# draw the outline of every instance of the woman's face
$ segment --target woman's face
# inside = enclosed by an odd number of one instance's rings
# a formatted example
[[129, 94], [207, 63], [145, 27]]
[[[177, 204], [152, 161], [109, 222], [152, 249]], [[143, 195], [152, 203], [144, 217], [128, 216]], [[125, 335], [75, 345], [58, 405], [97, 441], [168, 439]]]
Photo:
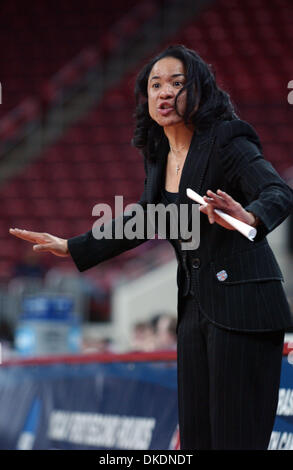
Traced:
[[[175, 97], [184, 85], [186, 81], [185, 69], [183, 64], [180, 60], [173, 57], [165, 57], [155, 63], [150, 73], [148, 81], [148, 107], [151, 118], [157, 122], [161, 127], [173, 126], [184, 122], [182, 117], [178, 115], [175, 109]], [[177, 101], [177, 108], [180, 115], [183, 115], [186, 107], [186, 90], [184, 90], [179, 97]]]

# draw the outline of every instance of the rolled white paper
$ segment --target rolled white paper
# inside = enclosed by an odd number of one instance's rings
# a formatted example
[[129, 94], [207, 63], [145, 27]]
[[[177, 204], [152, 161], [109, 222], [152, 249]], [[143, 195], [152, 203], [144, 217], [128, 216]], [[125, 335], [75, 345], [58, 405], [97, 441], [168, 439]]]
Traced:
[[[256, 228], [253, 227], [229, 215], [218, 209], [214, 209], [215, 213], [219, 215], [223, 219], [251, 241], [254, 241], [255, 235], [256, 237], [257, 232]], [[187, 196], [196, 202], [202, 205], [207, 205], [206, 201], [201, 196], [191, 189], [187, 188], [186, 192]]]

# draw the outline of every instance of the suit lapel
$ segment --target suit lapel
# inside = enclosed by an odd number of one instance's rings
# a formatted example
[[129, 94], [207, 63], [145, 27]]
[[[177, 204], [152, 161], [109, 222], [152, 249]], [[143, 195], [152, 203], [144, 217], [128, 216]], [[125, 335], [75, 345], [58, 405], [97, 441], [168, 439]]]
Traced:
[[[211, 128], [200, 133], [194, 133], [192, 139], [190, 146], [182, 171], [179, 188], [179, 196], [177, 204], [188, 204], [191, 209], [192, 201], [186, 196], [186, 189], [190, 188], [199, 193], [200, 193], [203, 182], [206, 169], [215, 138], [213, 133], [214, 125], [212, 125]], [[149, 181], [147, 195], [147, 201], [150, 203], [158, 203], [160, 199], [160, 193], [165, 181], [166, 166], [169, 147], [168, 142], [164, 142], [161, 147], [158, 153], [158, 159], [154, 162], [149, 163], [148, 175]], [[191, 216], [191, 211], [189, 211], [189, 216]]]
[[179, 195], [178, 204], [192, 204], [192, 201], [186, 196], [186, 189], [190, 188], [200, 194], [211, 151], [215, 140], [215, 137], [213, 132], [214, 124], [210, 129], [199, 134], [196, 134], [192, 140], [183, 168], [179, 188]]

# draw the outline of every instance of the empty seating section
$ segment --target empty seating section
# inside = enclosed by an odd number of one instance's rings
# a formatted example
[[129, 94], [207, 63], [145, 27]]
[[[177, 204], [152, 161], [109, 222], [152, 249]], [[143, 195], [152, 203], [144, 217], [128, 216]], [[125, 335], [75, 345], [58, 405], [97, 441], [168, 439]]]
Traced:
[[4, 99], [0, 109], [1, 115], [8, 110], [19, 104], [20, 101], [30, 95], [38, 97], [44, 85], [44, 81], [54, 75], [85, 48], [90, 47], [99, 47], [99, 43], [111, 26], [116, 22], [136, 4], [135, 0], [100, 2], [93, 0], [86, 0], [86, 7], [78, 0], [71, 0], [43, 2], [33, 0], [28, 3], [24, 3], [17, 0], [1, 1], [0, 12], [2, 18], [0, 35], [1, 43], [1, 79]]
[[213, 66], [219, 85], [231, 95], [232, 100], [236, 105], [236, 110], [240, 117], [252, 123], [258, 132], [261, 138], [265, 155], [282, 174], [293, 163], [292, 154], [293, 134], [292, 130], [293, 114], [293, 106], [288, 104], [287, 100], [288, 92], [288, 82], [293, 79], [292, 44], [293, 30], [292, 26], [293, 10], [293, 3], [289, 0], [273, 0], [269, 2], [265, 0], [218, 0], [200, 15], [198, 19], [185, 28], [175, 37], [173, 42], [183, 43], [198, 51], [203, 58]]
[[[124, 195], [124, 205], [138, 200], [142, 191], [144, 176], [142, 159], [130, 143], [133, 130], [133, 96], [134, 74], [106, 95], [101, 104], [82, 121], [68, 130], [56, 144], [46, 150], [42, 158], [31, 164], [0, 191], [2, 223], [0, 231], [0, 268], [5, 268], [19, 257], [24, 245], [8, 236], [8, 226], [15, 226], [50, 232], [60, 236], [70, 237], [89, 229], [96, 218], [92, 216], [92, 208], [97, 202], [109, 203], [114, 211], [114, 195]], [[197, 50], [203, 58], [213, 65], [220, 85], [230, 93], [239, 115], [254, 125], [262, 140], [265, 154], [281, 173], [293, 163], [291, 154], [293, 135], [290, 125], [293, 109], [287, 102], [287, 84], [293, 77], [293, 69], [289, 48], [292, 43], [292, 28], [293, 6], [289, 0], [276, 0], [268, 2], [264, 0], [218, 0], [168, 42], [185, 44]], [[10, 64], [6, 72], [6, 79], [15, 78], [15, 85], [8, 100], [7, 109], [14, 101], [36, 89], [32, 80], [39, 84], [83, 47], [94, 43], [120, 11], [108, 8], [107, 3], [91, 2], [91, 13], [83, 11], [81, 2], [75, 1], [59, 2], [62, 13], [54, 24], [54, 1], [47, 7], [41, 2], [33, 1], [35, 14], [41, 15], [44, 20], [42, 29], [36, 25], [29, 30], [27, 26], [32, 19], [24, 8], [23, 16], [16, 15], [15, 0], [5, 3], [6, 13], [13, 19], [12, 23], [7, 20], [7, 35], [13, 31], [11, 42], [3, 52]], [[34, 57], [29, 75], [25, 65], [28, 55]], [[51, 257], [49, 261], [63, 266], [68, 262]], [[135, 1], [125, 0], [122, 5], [132, 7]], [[17, 44], [21, 45], [19, 52], [19, 62], [14, 50]], [[130, 252], [121, 257], [122, 261], [134, 255]], [[117, 258], [113, 263], [116, 271], [120, 268]], [[77, 15], [66, 15], [66, 10], [75, 11]], [[79, 28], [83, 20], [86, 27]], [[19, 95], [13, 92], [19, 87]], [[146, 244], [138, 249], [146, 250]]]
[[[69, 237], [90, 229], [97, 217], [92, 215], [92, 209], [98, 203], [109, 203], [114, 214], [114, 195], [124, 195], [124, 205], [138, 201], [142, 191], [144, 174], [142, 158], [130, 144], [133, 128], [133, 107], [132, 96], [128, 102], [129, 80], [134, 84], [134, 77], [128, 79], [115, 90], [111, 91], [106, 95], [98, 108], [90, 113], [86, 119], [69, 129], [58, 143], [46, 150], [41, 158], [28, 166], [2, 189], [0, 193], [1, 212], [5, 229], [0, 233], [1, 239], [7, 241], [7, 231], [9, 226], [17, 226], [54, 233], [60, 236]], [[1, 260], [15, 261], [24, 247], [20, 242], [8, 240], [18, 246], [15, 252], [2, 249]], [[48, 259], [49, 263], [64, 265], [64, 260]], [[124, 258], [129, 259], [128, 253]]]
[[137, 3], [132, 0], [112, 0], [105, 4], [94, 3], [88, 0], [82, 8], [76, 0], [72, 2], [66, 1], [59, 5], [56, 1], [48, 4], [33, 2], [24, 11], [18, 0], [2, 2], [0, 6], [0, 14], [5, 24], [0, 31], [0, 42], [8, 46], [3, 49], [1, 77], [4, 98], [0, 111], [0, 158], [18, 142], [29, 134], [32, 129], [39, 124], [43, 114], [60, 102], [66, 102], [77, 90], [93, 68], [103, 61], [117, 48], [121, 47], [147, 21], [158, 11], [161, 0], [147, 0]]

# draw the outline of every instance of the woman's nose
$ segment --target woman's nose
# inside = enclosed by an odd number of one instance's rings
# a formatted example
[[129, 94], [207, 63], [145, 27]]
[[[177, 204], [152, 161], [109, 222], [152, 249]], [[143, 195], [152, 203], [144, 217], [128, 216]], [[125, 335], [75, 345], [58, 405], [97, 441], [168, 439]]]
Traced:
[[170, 85], [166, 85], [166, 86], [161, 87], [160, 93], [160, 97], [165, 98], [167, 98], [173, 96], [173, 91], [171, 86]]

